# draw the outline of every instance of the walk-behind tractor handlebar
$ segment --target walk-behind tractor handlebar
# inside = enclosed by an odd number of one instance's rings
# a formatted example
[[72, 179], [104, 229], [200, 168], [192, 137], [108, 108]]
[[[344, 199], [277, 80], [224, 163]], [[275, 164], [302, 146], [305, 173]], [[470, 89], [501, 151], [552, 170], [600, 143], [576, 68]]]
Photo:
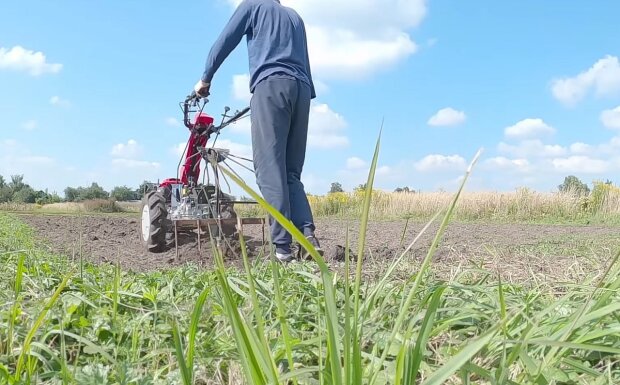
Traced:
[[[241, 119], [251, 110], [247, 107], [231, 116], [227, 115], [230, 110], [230, 107], [225, 107], [225, 111], [222, 115], [222, 122], [217, 126], [214, 125], [214, 118], [202, 112], [208, 102], [208, 98], [202, 98], [193, 91], [184, 101], [180, 103], [183, 111], [183, 119], [185, 127], [188, 128], [191, 134], [188, 143], [182, 170], [179, 180], [185, 185], [192, 185], [198, 182], [200, 171], [200, 160], [207, 142], [212, 134], [219, 134], [221, 129]], [[193, 112], [196, 115], [192, 123], [191, 115]]]
[[[205, 127], [207, 121], [213, 120], [211, 119], [204, 119], [205, 114], [202, 113], [204, 106], [208, 103], [208, 99], [199, 97], [194, 91], [182, 102], [182, 108], [184, 116], [184, 125], [192, 132], [196, 131], [199, 133], [203, 134], [205, 128], [210, 128], [207, 126]], [[235, 122], [242, 118], [250, 111], [250, 107], [247, 107], [240, 111], [237, 111], [233, 116], [229, 116], [226, 114], [230, 111], [230, 107], [225, 107], [225, 111], [223, 115], [223, 119], [219, 126], [211, 128], [207, 134], [216, 133], [226, 126]], [[193, 113], [197, 113], [196, 119], [192, 124], [190, 114]], [[226, 117], [229, 119], [225, 121]]]
[[[217, 233], [226, 237], [234, 235], [238, 225], [251, 222], [251, 218], [237, 218], [234, 208], [235, 197], [222, 192], [221, 182], [228, 184], [224, 176], [219, 174], [219, 168], [223, 165], [230, 167], [227, 161], [233, 162], [253, 172], [250, 168], [243, 165], [239, 161], [253, 161], [230, 153], [228, 149], [216, 148], [215, 144], [222, 128], [234, 123], [246, 116], [250, 110], [249, 106], [228, 116], [230, 108], [226, 106], [219, 125], [214, 125], [214, 118], [203, 112], [208, 100], [193, 92], [179, 103], [183, 114], [183, 124], [189, 131], [189, 137], [184, 153], [179, 161], [176, 178], [168, 178], [147, 191], [143, 198], [141, 226], [142, 241], [149, 251], [163, 251], [172, 239], [177, 246], [177, 231], [182, 231], [200, 228], [198, 242], [200, 246], [200, 232], [205, 230], [205, 226], [217, 225]], [[203, 159], [213, 171], [213, 181], [208, 169], [204, 170], [201, 183], [201, 163]]]

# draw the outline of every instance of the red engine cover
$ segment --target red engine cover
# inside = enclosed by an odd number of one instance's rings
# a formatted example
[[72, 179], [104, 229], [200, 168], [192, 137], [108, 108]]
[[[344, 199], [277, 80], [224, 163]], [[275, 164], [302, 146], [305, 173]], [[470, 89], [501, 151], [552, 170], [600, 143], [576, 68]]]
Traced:
[[214, 122], [214, 118], [204, 113], [198, 113], [195, 118], [195, 120], [194, 125], [207, 126], [213, 123]]
[[205, 113], [197, 113], [195, 117], [193, 125], [198, 130], [191, 132], [188, 141], [187, 151], [185, 155], [185, 161], [181, 166], [181, 179], [170, 178], [163, 181], [159, 186], [168, 186], [172, 184], [179, 184], [187, 185], [191, 178], [196, 184], [200, 175], [200, 164], [201, 158], [198, 154], [197, 146], [205, 147], [208, 140], [208, 136], [198, 134], [214, 122], [214, 118]]

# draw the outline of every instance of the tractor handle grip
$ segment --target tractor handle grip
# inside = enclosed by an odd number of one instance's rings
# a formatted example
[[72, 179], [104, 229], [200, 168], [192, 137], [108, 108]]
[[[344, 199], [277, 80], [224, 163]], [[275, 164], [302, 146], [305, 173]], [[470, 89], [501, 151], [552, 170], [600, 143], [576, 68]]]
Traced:
[[191, 94], [186, 97], [185, 102], [188, 103], [194, 100], [194, 99], [198, 99], [198, 96], [195, 91], [192, 91]]

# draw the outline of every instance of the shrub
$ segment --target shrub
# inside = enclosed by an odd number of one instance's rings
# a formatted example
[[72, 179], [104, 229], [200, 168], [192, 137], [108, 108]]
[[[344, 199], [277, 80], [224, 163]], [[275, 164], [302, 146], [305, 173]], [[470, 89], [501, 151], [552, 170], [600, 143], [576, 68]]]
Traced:
[[88, 200], [83, 202], [84, 207], [85, 211], [90, 212], [110, 213], [123, 212], [123, 210], [114, 200], [102, 199], [94, 199], [92, 200]]

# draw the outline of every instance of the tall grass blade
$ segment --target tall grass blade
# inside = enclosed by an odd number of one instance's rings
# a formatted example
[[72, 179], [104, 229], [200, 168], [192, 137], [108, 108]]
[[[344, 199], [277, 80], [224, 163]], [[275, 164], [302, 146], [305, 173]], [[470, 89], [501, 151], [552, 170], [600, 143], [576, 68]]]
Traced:
[[364, 258], [364, 252], [371, 200], [373, 191], [374, 180], [380, 147], [381, 137], [381, 132], [380, 133], [376, 145], [367, 180], [360, 225], [358, 247], [355, 281], [353, 292], [354, 298], [353, 323], [351, 333], [352, 356], [351, 360], [352, 366], [352, 371], [351, 384], [362, 385], [363, 370], [362, 365], [362, 351], [361, 342], [362, 328], [359, 317], [360, 313], [361, 282], [362, 272], [362, 265]]
[[25, 270], [24, 263], [26, 255], [25, 253], [21, 252], [18, 257], [18, 261], [15, 280], [14, 289], [14, 302], [11, 308], [11, 313], [9, 317], [9, 323], [7, 333], [6, 355], [10, 356], [13, 349], [13, 339], [15, 323], [16, 319], [18, 316], [18, 311], [20, 304], [20, 295], [22, 288], [23, 275]]
[[403, 384], [413, 384], [418, 375], [419, 370], [424, 357], [425, 350], [434, 324], [436, 315], [440, 304], [441, 298], [446, 288], [447, 287], [443, 286], [436, 289], [432, 296], [419, 331], [417, 340], [413, 349], [408, 356], [408, 365], [406, 366], [407, 372], [405, 378], [412, 382], [403, 382]]
[[366, 313], [370, 312], [377, 296], [383, 292], [388, 280], [407, 254], [423, 235], [439, 216], [441, 212], [437, 212], [425, 225], [420, 231], [409, 245], [393, 263], [391, 264], [378, 283], [373, 286], [369, 293], [368, 298], [365, 302], [368, 305], [365, 310]]
[[445, 215], [437, 233], [417, 274], [413, 285], [409, 292], [397, 317], [394, 324], [393, 329], [388, 339], [387, 344], [380, 358], [378, 368], [371, 377], [370, 384], [374, 384], [384, 364], [391, 347], [395, 340], [398, 332], [399, 332], [406, 317], [412, 316], [409, 310], [414, 297], [417, 292], [423, 276], [429, 268], [431, 260], [448, 225], [457, 202], [472, 171], [473, 167], [481, 155], [480, 149], [469, 166], [457, 192], [454, 196], [451, 204]]
[[261, 309], [255, 282], [255, 278], [251, 267], [243, 233], [240, 228], [239, 238], [241, 250], [249, 288], [250, 297], [252, 305], [253, 313], [256, 324], [258, 336], [262, 339], [263, 349], [268, 349], [268, 343], [266, 339], [265, 326], [264, 328], [265, 321]]
[[307, 250], [317, 264], [320, 270], [324, 288], [325, 299], [327, 339], [329, 366], [332, 370], [333, 380], [334, 385], [340, 385], [343, 383], [341, 366], [341, 351], [340, 347], [341, 341], [339, 330], [339, 321], [336, 300], [335, 290], [331, 273], [324, 259], [294, 224], [267, 202], [236, 175], [224, 167], [219, 165], [219, 169], [228, 177], [238, 185], [266, 210], [268, 214], [281, 224], [303, 248]]
[[351, 322], [351, 296], [350, 291], [351, 287], [350, 276], [350, 264], [349, 241], [349, 228], [347, 224], [345, 236], [345, 247], [344, 251], [345, 255], [344, 284], [345, 288], [344, 313], [344, 330], [343, 353], [344, 375], [344, 384], [348, 384], [351, 383], [352, 373], [352, 356], [351, 347], [352, 343]]
[[173, 342], [174, 340], [175, 351], [179, 368], [184, 385], [192, 385], [192, 379], [190, 371], [185, 360], [182, 343], [180, 337], [177, 323], [173, 320], [172, 324]]
[[444, 384], [447, 379], [459, 370], [492, 340], [495, 335], [496, 335], [499, 325], [496, 325], [478, 338], [472, 341], [467, 342], [466, 346], [441, 367], [425, 380], [421, 385], [437, 385]]
[[[279, 267], [276, 263], [275, 259], [271, 259], [271, 265], [274, 282], [275, 296], [278, 312], [278, 316], [285, 347], [286, 354], [289, 367], [289, 371], [294, 370], [294, 364], [292, 352], [292, 343], [286, 318], [286, 308], [285, 308], [280, 286]], [[297, 385], [297, 381], [296, 377], [293, 377], [293, 383]]]
[[216, 272], [224, 306], [239, 352], [240, 359], [246, 375], [246, 379], [252, 384], [279, 384], [277, 370], [271, 354], [268, 350], [264, 350], [260, 337], [253, 333], [253, 328], [247, 325], [241, 316], [228, 281], [221, 252], [213, 245], [215, 259], [217, 267]]
[[57, 301], [61, 293], [67, 285], [73, 273], [69, 273], [64, 278], [46, 304], [44, 308], [40, 313], [25, 338], [22, 349], [17, 362], [15, 374], [16, 379], [20, 381], [22, 369], [24, 364], [24, 360], [30, 351], [30, 345], [36, 333], [43, 322], [47, 314]]
[[207, 297], [210, 293], [211, 289], [208, 285], [203, 290], [198, 297], [194, 306], [190, 322], [188, 337], [187, 362], [186, 362], [189, 372], [189, 377], [192, 382], [194, 381], [193, 373], [194, 367], [195, 346], [197, 333], [203, 310]]
[[538, 371], [539, 377], [544, 372], [546, 368], [550, 367], [556, 363], [559, 357], [563, 355], [567, 348], [561, 344], [568, 340], [572, 334], [574, 330], [592, 319], [596, 319], [617, 311], [618, 308], [615, 303], [604, 308], [600, 308], [607, 303], [614, 291], [620, 287], [620, 276], [616, 278], [603, 294], [593, 303], [593, 299], [605, 286], [605, 282], [620, 260], [620, 250], [619, 250], [600, 278], [598, 283], [596, 289], [591, 292], [579, 311], [575, 314], [571, 323], [560, 330], [551, 338], [559, 343], [552, 346], [542, 361]]

